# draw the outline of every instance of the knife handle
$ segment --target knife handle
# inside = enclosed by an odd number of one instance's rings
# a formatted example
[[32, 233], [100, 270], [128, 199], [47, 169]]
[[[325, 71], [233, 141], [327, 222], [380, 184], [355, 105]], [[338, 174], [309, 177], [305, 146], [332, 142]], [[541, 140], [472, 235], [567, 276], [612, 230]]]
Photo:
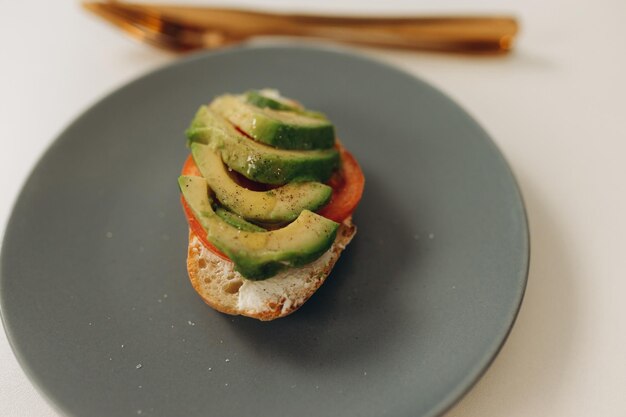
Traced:
[[348, 18], [291, 16], [289, 21], [294, 24], [284, 30], [284, 35], [301, 36], [324, 38], [351, 43], [390, 47], [440, 51], [497, 53], [510, 51], [518, 28], [516, 20], [509, 17], [431, 17], [409, 18]]

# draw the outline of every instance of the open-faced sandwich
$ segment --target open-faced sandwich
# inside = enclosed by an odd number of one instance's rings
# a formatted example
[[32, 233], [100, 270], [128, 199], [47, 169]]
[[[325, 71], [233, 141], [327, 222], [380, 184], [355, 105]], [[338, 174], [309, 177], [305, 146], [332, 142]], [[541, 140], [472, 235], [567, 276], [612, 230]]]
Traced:
[[187, 132], [191, 154], [185, 163], [179, 180], [183, 207], [189, 224], [188, 273], [193, 287], [208, 305], [224, 313], [247, 316], [263, 320], [270, 320], [288, 315], [301, 306], [323, 283], [343, 250], [355, 235], [356, 229], [352, 222], [352, 214], [362, 195], [364, 178], [358, 163], [336, 140], [334, 127], [323, 114], [308, 110], [299, 103], [281, 96], [274, 90], [258, 90], [239, 95], [225, 95], [217, 97], [208, 105], [200, 107]]

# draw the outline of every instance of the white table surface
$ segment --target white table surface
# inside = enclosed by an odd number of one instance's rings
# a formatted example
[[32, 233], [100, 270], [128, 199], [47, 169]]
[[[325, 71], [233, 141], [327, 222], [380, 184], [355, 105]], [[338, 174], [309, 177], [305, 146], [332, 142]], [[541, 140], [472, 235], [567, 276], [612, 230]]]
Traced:
[[[445, 417], [626, 416], [626, 244], [626, 77], [626, 4], [623, 0], [495, 2], [477, 1], [470, 7], [459, 0], [442, 3], [394, 0], [367, 7], [371, 11], [470, 10], [513, 10], [522, 20], [523, 30], [515, 53], [506, 57], [482, 58], [364, 49], [365, 53], [390, 62], [429, 81], [456, 99], [490, 132], [512, 166], [521, 185], [529, 215], [532, 247], [529, 282], [520, 315], [504, 348], [484, 377]], [[82, 12], [76, 3], [41, 1], [0, 3], [0, 41], [0, 236], [4, 231], [13, 204], [29, 172], [56, 135], [87, 106], [115, 88], [152, 69], [172, 61], [177, 57], [132, 42], [116, 31]], [[0, 332], [0, 417], [60, 416], [37, 392], [18, 365], [4, 334]], [[337, 11], [359, 10], [357, 0], [317, 1], [314, 10]], [[288, 0], [264, 1], [265, 6], [298, 9]]]

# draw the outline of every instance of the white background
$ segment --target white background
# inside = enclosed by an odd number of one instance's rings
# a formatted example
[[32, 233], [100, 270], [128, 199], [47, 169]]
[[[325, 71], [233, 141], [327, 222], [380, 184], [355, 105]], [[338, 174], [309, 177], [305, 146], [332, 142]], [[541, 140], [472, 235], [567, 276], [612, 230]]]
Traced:
[[[363, 49], [364, 53], [386, 60], [432, 83], [456, 99], [490, 132], [516, 173], [526, 201], [531, 227], [531, 268], [526, 296], [518, 319], [506, 345], [488, 372], [464, 399], [448, 412], [445, 417], [626, 416], [626, 244], [626, 162], [626, 4], [623, 0], [494, 2], [428, 1], [421, 4], [411, 0], [379, 2], [364, 8], [357, 0], [318, 1], [298, 8], [292, 0], [263, 1], [263, 5], [282, 10], [311, 10], [329, 12], [512, 11], [522, 19], [522, 32], [514, 54], [506, 57], [486, 58]], [[115, 88], [152, 69], [172, 61], [177, 57], [130, 41], [115, 30], [81, 11], [77, 3], [41, 1], [0, 3], [0, 53], [0, 236], [4, 230], [14, 201], [30, 170], [58, 133], [87, 106]], [[15, 360], [5, 336], [0, 333], [0, 417], [50, 417], [58, 415], [30, 384]]]

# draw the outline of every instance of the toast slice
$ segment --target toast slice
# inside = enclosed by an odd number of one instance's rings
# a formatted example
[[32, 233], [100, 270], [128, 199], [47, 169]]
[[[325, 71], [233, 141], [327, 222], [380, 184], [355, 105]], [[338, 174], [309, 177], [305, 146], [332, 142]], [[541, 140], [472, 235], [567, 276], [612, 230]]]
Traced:
[[255, 281], [245, 279], [235, 270], [232, 262], [226, 261], [204, 247], [199, 238], [190, 230], [187, 263], [188, 274], [193, 287], [207, 304], [218, 311], [233, 315], [241, 315], [267, 321], [289, 315], [303, 305], [324, 282], [344, 249], [350, 242], [356, 233], [356, 228], [349, 217], [341, 224], [338, 230], [336, 239], [330, 249], [319, 258], [311, 263], [299, 268], [288, 268], [267, 280]]

